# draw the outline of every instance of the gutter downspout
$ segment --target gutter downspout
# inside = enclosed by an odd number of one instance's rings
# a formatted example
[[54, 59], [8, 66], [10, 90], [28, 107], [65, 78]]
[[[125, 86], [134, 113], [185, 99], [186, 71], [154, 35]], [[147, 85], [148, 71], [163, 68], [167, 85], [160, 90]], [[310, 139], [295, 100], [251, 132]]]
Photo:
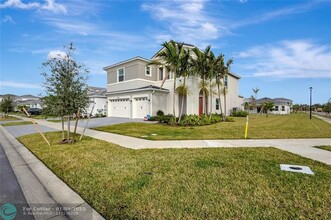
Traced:
[[151, 98], [150, 101], [151, 99], [150, 106], [151, 104], [150, 109], [150, 114], [152, 117], [153, 110], [152, 112], [153, 108], [153, 95], [155, 92], [155, 90], [153, 90], [151, 94]]

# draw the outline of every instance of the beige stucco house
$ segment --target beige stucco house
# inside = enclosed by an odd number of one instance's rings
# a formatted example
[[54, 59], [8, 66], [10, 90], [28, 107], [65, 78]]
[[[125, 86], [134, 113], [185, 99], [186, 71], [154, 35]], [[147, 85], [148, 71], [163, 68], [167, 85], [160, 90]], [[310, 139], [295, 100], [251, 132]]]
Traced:
[[[138, 56], [103, 68], [107, 73], [107, 93], [106, 93], [108, 104], [108, 117], [114, 116], [116, 117], [139, 118], [143, 118], [149, 115], [156, 115], [157, 110], [161, 110], [166, 114], [173, 114], [173, 75], [171, 72], [161, 89], [162, 81], [167, 75], [166, 69], [162, 66], [148, 66], [149, 61], [157, 59], [154, 55], [151, 60], [147, 59]], [[199, 77], [189, 77], [186, 82], [189, 89], [189, 94], [184, 100], [184, 107], [183, 114], [202, 114], [204, 99], [199, 84], [201, 80]], [[225, 83], [228, 87], [228, 91], [226, 95], [227, 114], [236, 109], [242, 108], [243, 98], [239, 96], [238, 91], [239, 81], [240, 77], [232, 73], [225, 78]], [[208, 97], [207, 112], [211, 109], [213, 113], [221, 113], [221, 108], [224, 113], [224, 97], [221, 98], [221, 107], [219, 104], [218, 95], [212, 95], [212, 103], [210, 103], [210, 97]], [[176, 95], [176, 103], [175, 105], [176, 113], [178, 117], [182, 99]], [[183, 83], [183, 78], [177, 78], [177, 87]]]

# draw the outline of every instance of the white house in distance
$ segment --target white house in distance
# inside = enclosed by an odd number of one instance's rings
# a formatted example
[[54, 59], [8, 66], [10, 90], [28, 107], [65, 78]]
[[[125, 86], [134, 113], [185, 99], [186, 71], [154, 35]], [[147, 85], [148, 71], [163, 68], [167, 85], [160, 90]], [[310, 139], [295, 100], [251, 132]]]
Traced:
[[261, 105], [266, 102], [272, 102], [274, 103], [274, 107], [272, 111], [269, 113], [274, 114], [279, 114], [281, 115], [286, 114], [290, 114], [293, 101], [289, 99], [283, 98], [273, 98], [273, 99], [265, 97], [265, 98], [258, 99], [256, 103], [258, 104], [256, 105]]
[[[162, 66], [147, 66], [151, 60], [156, 60], [156, 53], [150, 60], [138, 56], [103, 68], [107, 73], [107, 91], [106, 95], [108, 100], [108, 117], [114, 116], [116, 117], [139, 118], [143, 118], [149, 115], [156, 115], [157, 110], [161, 110], [166, 114], [173, 114], [173, 74], [169, 73], [169, 77], [161, 88], [162, 81], [166, 75], [166, 68]], [[224, 105], [223, 107], [224, 98], [222, 94], [220, 106], [217, 94], [212, 96], [212, 103], [210, 103], [210, 97], [203, 97], [202, 92], [199, 88], [199, 84], [201, 80], [199, 77], [189, 77], [186, 82], [189, 89], [189, 94], [184, 100], [184, 105], [183, 114], [194, 114], [201, 115], [205, 98], [208, 104], [207, 113], [211, 105], [212, 113], [221, 113], [221, 107], [224, 112]], [[224, 83], [229, 87], [226, 95], [227, 115], [234, 110], [242, 109], [243, 98], [238, 95], [238, 85], [240, 77], [232, 73], [225, 78]], [[182, 99], [177, 94], [175, 107], [176, 115], [178, 117]], [[183, 83], [183, 78], [177, 78], [177, 87]], [[193, 48], [193, 45], [185, 44], [184, 46], [188, 48]]]
[[[251, 113], [258, 113], [261, 111], [262, 105], [266, 102], [270, 102], [274, 103], [274, 107], [272, 111], [269, 112], [272, 114], [280, 114], [278, 115], [290, 114], [293, 101], [291, 99], [283, 98], [273, 98], [263, 97], [265, 98], [257, 99], [256, 102], [256, 106], [258, 106], [254, 109], [248, 111]], [[245, 98], [245, 102], [250, 103], [252, 102], [252, 99], [250, 98], [246, 99]]]
[[[88, 95], [89, 101], [89, 105], [86, 110], [87, 114], [92, 114], [90, 115], [94, 116], [98, 114], [107, 115], [107, 97], [105, 96], [106, 90], [105, 88], [95, 87], [89, 86], [88, 88], [89, 90]], [[94, 109], [93, 107], [94, 105]], [[93, 112], [92, 110], [93, 108]]]

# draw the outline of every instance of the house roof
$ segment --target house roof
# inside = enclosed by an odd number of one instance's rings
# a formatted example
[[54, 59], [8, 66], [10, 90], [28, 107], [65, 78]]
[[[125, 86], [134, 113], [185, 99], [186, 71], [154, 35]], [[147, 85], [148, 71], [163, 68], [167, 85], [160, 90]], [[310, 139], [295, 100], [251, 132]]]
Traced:
[[107, 92], [106, 95], [118, 94], [125, 93], [137, 92], [144, 91], [156, 91], [168, 93], [171, 92], [167, 89], [156, 86], [151, 85], [147, 86], [138, 88], [123, 90], [115, 91], [111, 92]]
[[142, 57], [140, 56], [136, 56], [138, 57], [131, 58], [127, 60], [122, 61], [109, 66], [104, 67], [103, 70], [106, 70], [120, 65], [133, 61], [137, 60], [141, 60], [146, 62], [150, 62], [150, 60]]
[[274, 104], [279, 105], [284, 104], [291, 105], [292, 101], [293, 102], [291, 99], [283, 98], [275, 98], [271, 99], [273, 98], [263, 97], [265, 98], [257, 99], [256, 103], [259, 104], [263, 104], [265, 102], [273, 102]]
[[[187, 47], [193, 47], [191, 48], [197, 47], [195, 45], [186, 43], [184, 42], [174, 42], [177, 44], [181, 43], [182, 44]], [[157, 51], [152, 57], [151, 59], [153, 60], [157, 55], [158, 53], [162, 51], [164, 47], [163, 47]]]

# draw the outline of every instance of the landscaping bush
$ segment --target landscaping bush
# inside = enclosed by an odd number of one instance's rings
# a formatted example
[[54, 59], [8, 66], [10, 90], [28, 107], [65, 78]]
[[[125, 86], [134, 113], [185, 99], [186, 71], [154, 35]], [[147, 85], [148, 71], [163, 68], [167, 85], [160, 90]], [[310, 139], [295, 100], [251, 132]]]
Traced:
[[233, 112], [231, 116], [236, 117], [246, 117], [248, 114], [248, 112], [241, 110], [239, 111]]
[[176, 121], [176, 118], [171, 114], [167, 114], [169, 115], [159, 116], [158, 117], [158, 121], [161, 123], [165, 123], [169, 125], [174, 125]]
[[178, 125], [181, 126], [195, 126], [199, 125], [200, 120], [199, 116], [194, 114], [195, 115], [183, 115], [181, 120]]
[[156, 114], [156, 116], [164, 116], [165, 115], [163, 111], [162, 110], [158, 110]]
[[158, 116], [152, 116], [147, 120], [152, 121], [158, 121]]

